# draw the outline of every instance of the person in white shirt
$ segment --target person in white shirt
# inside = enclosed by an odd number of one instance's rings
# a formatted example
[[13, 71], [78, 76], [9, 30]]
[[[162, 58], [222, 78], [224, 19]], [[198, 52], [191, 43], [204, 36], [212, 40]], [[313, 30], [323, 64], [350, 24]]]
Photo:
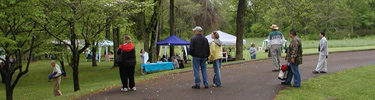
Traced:
[[141, 59], [141, 64], [146, 64], [149, 58], [149, 56], [147, 52], [142, 49], [141, 49], [140, 53]]
[[147, 64], [147, 62], [149, 58], [149, 56], [147, 52], [142, 49], [141, 48], [140, 54], [141, 58], [141, 72], [144, 76], [145, 72], [145, 70], [143, 66], [142, 65], [143, 64]]
[[270, 51], [269, 51], [271, 55], [273, 61], [273, 65], [274, 69], [271, 71], [275, 72], [279, 72], [281, 65], [281, 54], [282, 50], [281, 52], [282, 44], [286, 41], [282, 33], [278, 31], [276, 31], [280, 28], [276, 26], [278, 25], [274, 25], [273, 23], [273, 25], [269, 27], [273, 30], [272, 31], [268, 36], [268, 46], [270, 49]]
[[60, 84], [61, 80], [61, 77], [59, 77], [63, 74], [62, 73], [60, 69], [59, 64], [58, 66], [54, 60], [53, 61], [52, 59], [51, 64], [54, 69], [53, 68], [53, 73], [57, 73], [55, 74], [57, 75], [53, 76], [54, 82], [54, 94], [55, 98], [57, 96], [61, 96], [62, 94], [60, 90], [59, 89]]
[[318, 63], [314, 71], [311, 72], [315, 74], [322, 73], [326, 73], [327, 71], [327, 64], [328, 52], [328, 48], [327, 39], [325, 38], [325, 34], [324, 32], [320, 32], [319, 37], [320, 35], [321, 40], [320, 40], [318, 49], [319, 53]]

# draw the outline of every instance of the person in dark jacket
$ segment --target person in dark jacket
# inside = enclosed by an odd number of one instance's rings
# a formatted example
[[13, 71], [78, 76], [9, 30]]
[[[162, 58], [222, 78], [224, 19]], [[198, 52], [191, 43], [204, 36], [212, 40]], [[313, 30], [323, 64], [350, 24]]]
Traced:
[[200, 81], [201, 83], [199, 72], [200, 65], [201, 67], [203, 81], [205, 88], [208, 88], [208, 86], [206, 66], [207, 57], [208, 57], [210, 53], [209, 48], [208, 40], [201, 34], [202, 28], [198, 26], [193, 29], [193, 30], [195, 34], [195, 38], [194, 36], [190, 41], [191, 43], [190, 45], [189, 54], [193, 56], [193, 66], [195, 81], [195, 85], [191, 87], [194, 89], [200, 89]]
[[134, 79], [135, 68], [136, 62], [135, 49], [134, 45], [131, 40], [131, 38], [129, 35], [125, 35], [124, 40], [124, 44], [120, 45], [117, 51], [118, 56], [122, 56], [123, 58], [122, 62], [119, 64], [120, 68], [119, 66], [120, 77], [123, 85], [121, 89], [121, 91], [136, 90]]

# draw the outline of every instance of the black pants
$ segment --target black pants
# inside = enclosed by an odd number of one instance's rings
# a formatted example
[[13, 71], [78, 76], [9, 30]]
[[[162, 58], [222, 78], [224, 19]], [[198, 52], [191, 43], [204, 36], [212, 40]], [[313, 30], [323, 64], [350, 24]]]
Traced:
[[[123, 85], [122, 88], [130, 88], [128, 87], [132, 88], [135, 87], [134, 77], [135, 69], [135, 65], [131, 66], [120, 66], [120, 69], [119, 67], [121, 81]], [[128, 83], [129, 80], [129, 85]]]

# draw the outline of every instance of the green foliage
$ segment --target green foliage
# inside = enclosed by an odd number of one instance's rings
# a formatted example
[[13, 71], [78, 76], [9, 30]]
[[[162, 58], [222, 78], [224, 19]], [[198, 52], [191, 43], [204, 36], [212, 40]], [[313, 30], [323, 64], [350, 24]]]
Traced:
[[303, 82], [303, 86], [300, 88], [294, 88], [288, 87], [284, 90], [280, 91], [280, 94], [276, 96], [275, 100], [302, 100], [300, 99], [309, 100], [318, 100], [316, 99], [322, 100], [328, 97], [335, 97], [340, 100], [352, 100], [356, 99], [361, 100], [370, 100], [375, 98], [374, 94], [375, 90], [372, 83], [375, 83], [374, 76], [375, 75], [373, 72], [375, 66], [373, 65], [371, 66], [366, 66], [342, 71], [326, 75], [323, 75], [316, 78], [313, 78]]
[[265, 28], [263, 27], [267, 27], [259, 23], [256, 23], [252, 25], [250, 29], [251, 31], [251, 33], [249, 34], [245, 34], [245, 37], [248, 37], [246, 38], [251, 37], [267, 37], [269, 33], [270, 32], [268, 28]]

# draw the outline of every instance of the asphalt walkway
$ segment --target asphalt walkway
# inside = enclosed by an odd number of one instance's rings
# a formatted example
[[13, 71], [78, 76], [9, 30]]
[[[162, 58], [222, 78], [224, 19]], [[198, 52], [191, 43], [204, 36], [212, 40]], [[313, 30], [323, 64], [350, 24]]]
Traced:
[[[161, 76], [158, 78], [143, 81], [136, 83], [137, 91], [122, 92], [119, 87], [83, 97], [77, 100], [272, 100], [277, 95], [279, 91], [285, 88], [286, 86], [280, 84], [281, 80], [277, 79], [278, 72], [271, 72], [272, 68], [272, 59], [264, 59], [266, 60], [250, 61], [244, 63], [224, 66], [221, 70], [222, 78], [222, 87], [211, 87], [205, 90], [201, 84], [201, 89], [192, 89], [191, 86], [194, 85], [194, 81], [193, 72], [191, 71], [184, 73], [170, 74]], [[330, 53], [328, 60], [328, 74], [334, 72], [351, 68], [368, 65], [375, 65], [375, 50], [369, 51], [346, 52], [338, 53]], [[325, 74], [313, 74], [312, 72], [317, 63], [318, 55], [311, 55], [307, 56], [303, 56], [303, 64], [299, 66], [302, 80], [305, 80]], [[213, 68], [207, 70], [208, 74], [209, 84], [212, 85], [213, 73]], [[281, 63], [285, 64], [286, 60]], [[302, 81], [302, 88], [304, 85]]]

